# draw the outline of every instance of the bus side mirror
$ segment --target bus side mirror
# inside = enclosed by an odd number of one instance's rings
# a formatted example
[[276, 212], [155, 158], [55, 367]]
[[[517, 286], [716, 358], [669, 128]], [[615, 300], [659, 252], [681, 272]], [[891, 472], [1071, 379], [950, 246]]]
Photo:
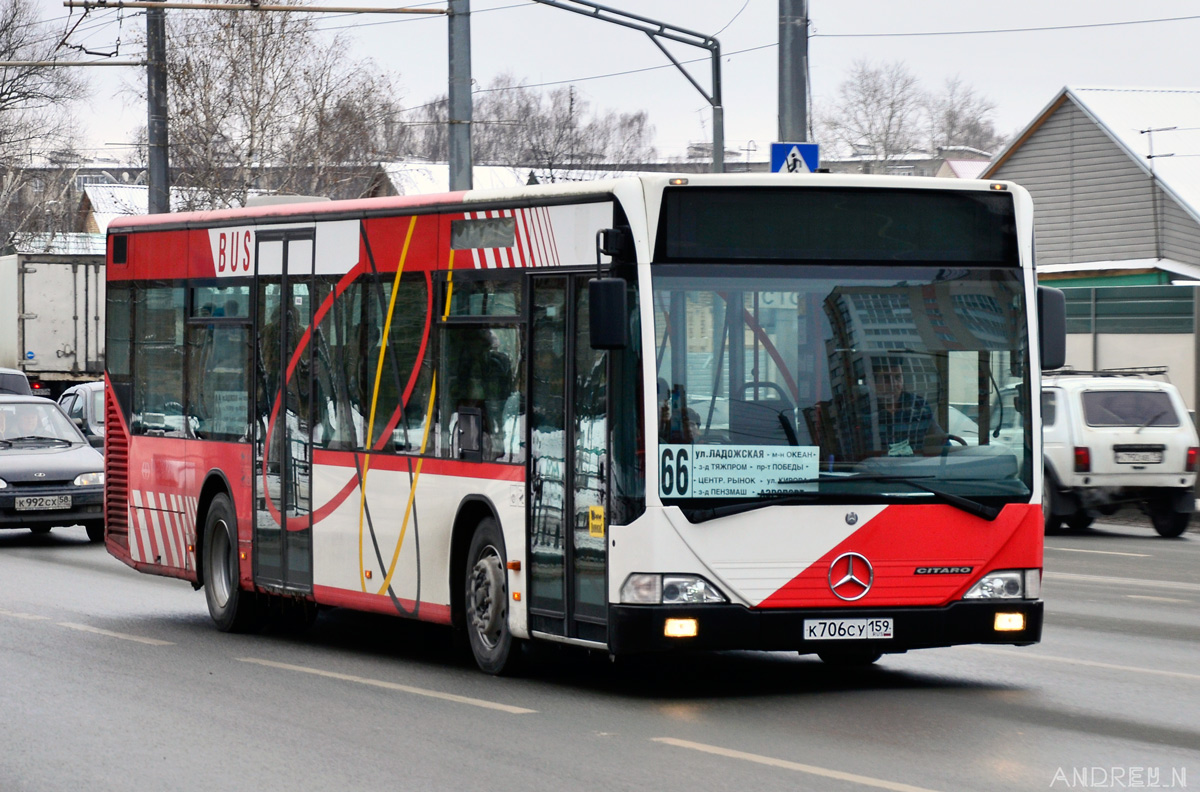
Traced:
[[1039, 335], [1039, 345], [1042, 370], [1052, 370], [1062, 368], [1066, 361], [1065, 294], [1060, 290], [1044, 286], [1037, 286], [1037, 299]]
[[629, 344], [628, 322], [627, 285], [622, 278], [594, 278], [589, 281], [589, 320], [590, 344], [593, 349], [608, 350], [624, 349]]

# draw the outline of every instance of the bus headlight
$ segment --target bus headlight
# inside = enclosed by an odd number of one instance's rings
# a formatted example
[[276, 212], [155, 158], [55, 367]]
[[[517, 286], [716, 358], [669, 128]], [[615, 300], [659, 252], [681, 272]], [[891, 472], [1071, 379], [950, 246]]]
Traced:
[[716, 587], [700, 576], [675, 574], [665, 575], [637, 573], [628, 576], [620, 591], [621, 604], [677, 605], [723, 603], [729, 601]]
[[74, 480], [74, 486], [92, 486], [104, 484], [104, 472], [93, 472], [78, 475]]
[[963, 599], [1037, 599], [1040, 595], [1040, 569], [1028, 569], [1026, 570], [1001, 570], [988, 573], [975, 584], [963, 595]]

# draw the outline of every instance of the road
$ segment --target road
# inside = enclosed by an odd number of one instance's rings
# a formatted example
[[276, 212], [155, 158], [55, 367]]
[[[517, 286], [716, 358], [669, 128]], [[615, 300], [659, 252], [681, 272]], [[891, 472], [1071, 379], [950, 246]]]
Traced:
[[0, 531], [0, 791], [19, 792], [134, 790], [654, 790], [943, 790], [1186, 788], [1200, 788], [1200, 533], [1163, 541], [1141, 521], [1126, 519], [1047, 538], [1044, 592], [1048, 613], [1043, 643], [1027, 648], [960, 647], [887, 656], [872, 668], [840, 672], [804, 656], [742, 652], [613, 664], [607, 658], [562, 651], [538, 658], [523, 677], [499, 679], [480, 674], [441, 629], [342, 611], [326, 612], [303, 634], [225, 635], [210, 626], [203, 595], [182, 582], [136, 574], [87, 541], [82, 528], [58, 529], [46, 536]]

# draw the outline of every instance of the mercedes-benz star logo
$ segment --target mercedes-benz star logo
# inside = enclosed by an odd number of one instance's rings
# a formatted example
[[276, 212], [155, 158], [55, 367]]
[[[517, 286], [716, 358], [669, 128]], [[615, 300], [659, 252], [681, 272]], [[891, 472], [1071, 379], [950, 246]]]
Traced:
[[858, 553], [848, 552], [837, 557], [829, 566], [828, 580], [831, 591], [843, 601], [856, 601], [865, 596], [872, 586], [873, 580], [873, 568], [866, 557]]

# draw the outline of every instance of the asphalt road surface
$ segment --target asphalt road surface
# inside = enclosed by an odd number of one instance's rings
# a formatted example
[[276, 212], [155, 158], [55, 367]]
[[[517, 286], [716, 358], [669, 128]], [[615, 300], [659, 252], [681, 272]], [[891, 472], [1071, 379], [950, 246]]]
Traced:
[[521, 678], [493, 678], [478, 672], [443, 629], [343, 611], [326, 611], [306, 634], [225, 635], [211, 627], [202, 595], [183, 582], [137, 574], [87, 542], [82, 528], [58, 529], [42, 537], [22, 531], [0, 531], [0, 791], [9, 792], [136, 790], [632, 790], [656, 792], [708, 790], [983, 790], [1200, 788], [1200, 533], [1162, 540], [1142, 520], [1117, 518], [1083, 533], [1047, 537], [1044, 590], [1048, 615], [1042, 644], [1026, 648], [959, 647], [886, 656], [874, 667], [847, 673], [797, 655], [738, 652], [624, 663], [573, 651], [548, 652]]

